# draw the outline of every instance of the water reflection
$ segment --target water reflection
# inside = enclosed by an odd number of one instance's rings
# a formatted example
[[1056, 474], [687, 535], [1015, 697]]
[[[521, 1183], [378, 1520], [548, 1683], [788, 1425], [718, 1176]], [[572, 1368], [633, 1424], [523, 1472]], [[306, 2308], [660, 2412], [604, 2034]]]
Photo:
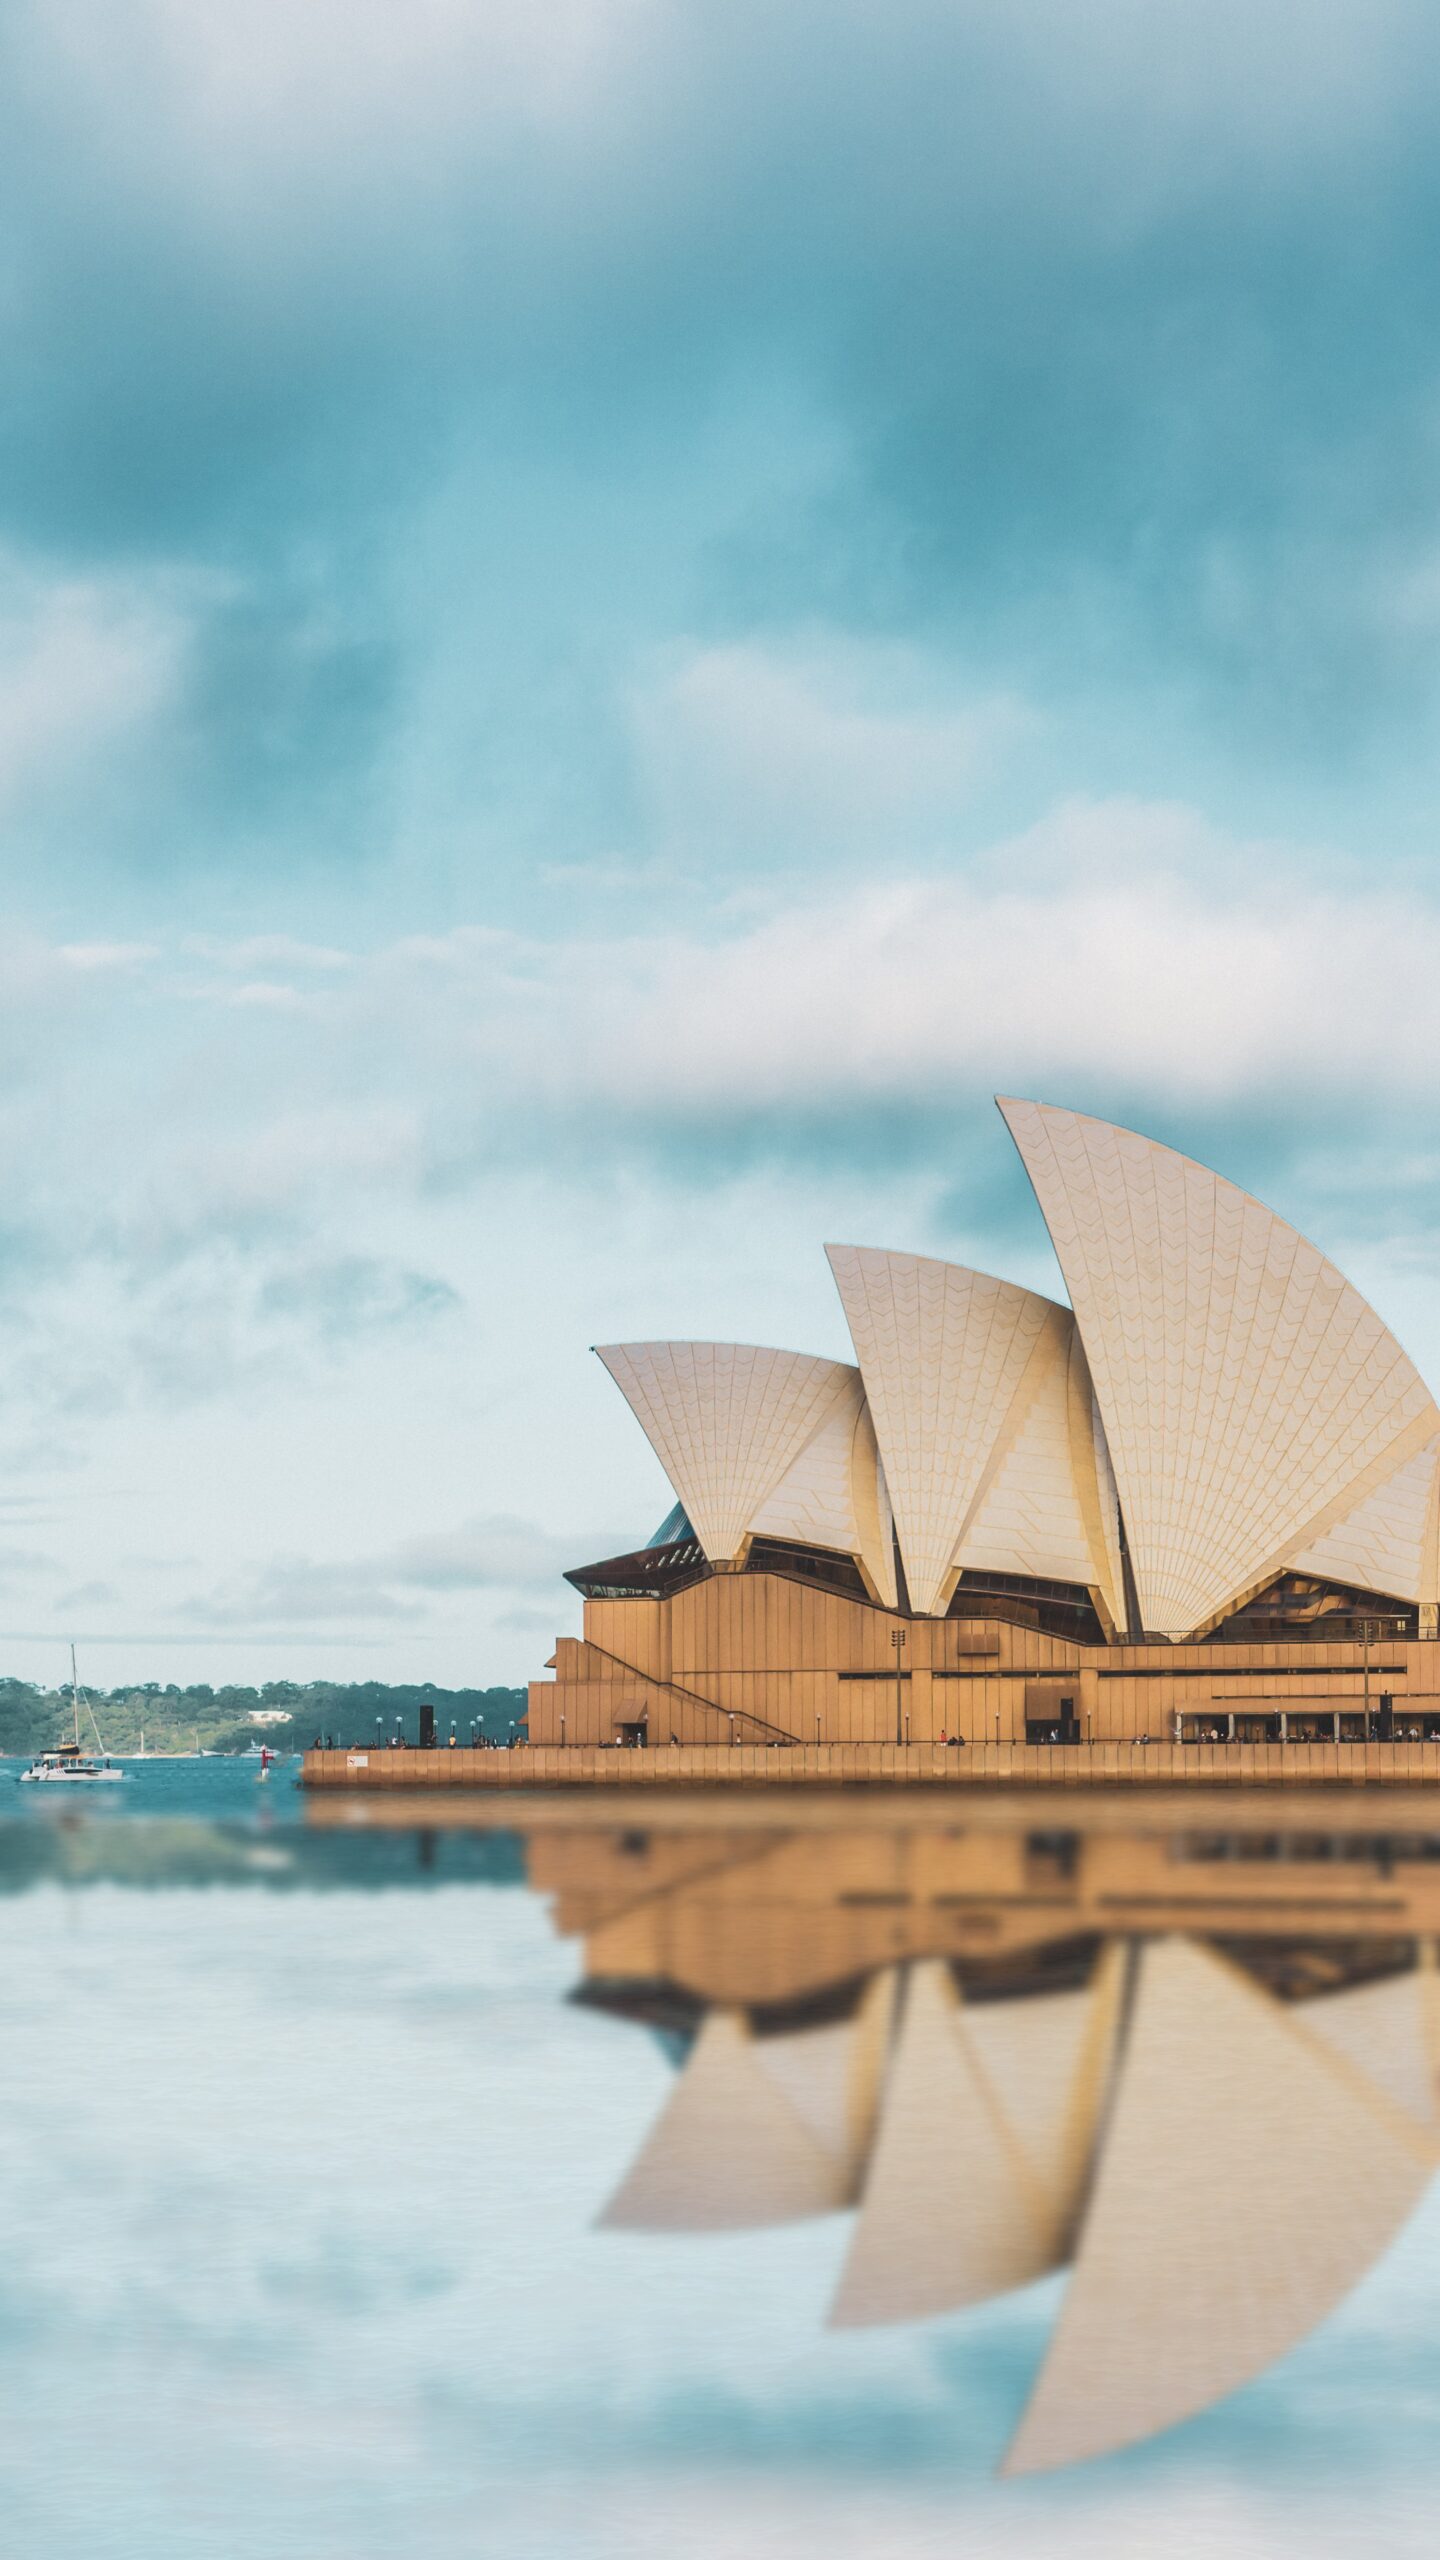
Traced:
[[777, 1837], [746, 1830], [547, 1831], [529, 1841], [530, 1881], [552, 1892], [558, 1925], [585, 1938], [584, 2001], [660, 2029], [678, 2064], [676, 2086], [602, 2216], [612, 2231], [734, 2231], [845, 2211], [853, 2223], [828, 2316], [837, 2327], [920, 2320], [992, 2300], [1058, 2267], [1071, 2270], [1056, 2326], [1004, 2466], [1011, 2474], [1051, 2469], [1135, 2443], [1207, 2407], [1288, 2353], [1355, 2286], [1415, 2208], [1438, 2157], [1440, 1838], [1379, 1828], [1321, 1833], [1303, 1819], [1197, 1832], [1184, 1820], [1035, 1831], [1016, 1812], [975, 1829], [873, 1825]]
[[[284, 1821], [205, 1773], [187, 1817], [0, 1822], [0, 1935], [7, 1930], [9, 2272], [0, 2361], [34, 2424], [83, 2365], [87, 2406], [121, 2408], [107, 2473], [139, 2499], [163, 2438], [128, 2342], [175, 2359], [175, 2407], [216, 2409], [207, 2460], [249, 2468], [250, 2448], [222, 2414], [256, 2356], [295, 2392], [350, 2554], [473, 2548], [463, 2500], [449, 2541], [436, 2523], [435, 2409], [464, 2407], [446, 2461], [528, 2503], [551, 2492], [562, 2437], [576, 2484], [557, 2550], [632, 2548], [586, 2523], [593, 2472], [622, 2457], [664, 2481], [679, 2443], [706, 2467], [697, 2506], [774, 2458], [834, 2501], [774, 2548], [838, 2547], [840, 2452], [883, 2499], [969, 2496], [1012, 2428], [1011, 2471], [1062, 2471], [1058, 2485], [993, 2491], [1007, 2517], [1082, 2514], [1070, 2463], [1156, 2434], [1262, 2372], [1337, 2306], [1396, 2232], [1429, 2179], [1436, 2129], [1440, 1833], [1396, 1796], [1081, 1803], [993, 1797], [898, 1814], [893, 1803], [650, 1802], [627, 1823], [574, 1797], [515, 1805], [294, 1801]], [[1413, 2421], [1430, 2275], [1420, 2234], [1387, 2280], [1413, 2290], [1398, 2332], [1340, 2328], [1291, 2373], [1160, 2462], [1234, 2463], [1287, 2406], [1305, 2416], [1305, 2459], [1360, 2460], [1359, 2402], [1386, 2408], [1385, 2460], [1425, 2444]], [[369, 2525], [351, 2465], [393, 2399], [414, 2439], [392, 2474], [432, 2538]], [[250, 2541], [135, 2538], [150, 2560], [332, 2547], [300, 2527], [278, 2472]], [[98, 2549], [84, 2513], [62, 2560]], [[891, 2506], [864, 2548], [898, 2548]]]

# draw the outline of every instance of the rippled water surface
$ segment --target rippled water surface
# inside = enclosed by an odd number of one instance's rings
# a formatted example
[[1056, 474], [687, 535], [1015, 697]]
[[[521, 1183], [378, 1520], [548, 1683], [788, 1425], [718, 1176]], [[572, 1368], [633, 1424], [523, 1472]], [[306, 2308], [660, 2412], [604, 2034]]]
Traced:
[[[0, 2286], [0, 2502], [6, 2550], [44, 2560], [451, 2560], [451, 2554], [711, 2556], [1416, 2552], [1433, 2549], [1440, 2396], [1440, 2223], [1422, 2119], [1435, 2082], [1427, 1967], [1433, 1844], [1421, 1836], [1290, 1833], [1142, 1842], [908, 1828], [894, 1813], [776, 1832], [710, 1814], [637, 1832], [554, 1814], [524, 1833], [312, 1819], [284, 1769], [262, 1790], [244, 1762], [149, 1764], [113, 1801], [54, 1804], [0, 1772], [0, 1972], [6, 2091], [0, 2131], [6, 2248]], [[1206, 2160], [1148, 2154], [1153, 2058], [1247, 2121], [1225, 2159], [1241, 2224], [1278, 2159], [1284, 2249], [1250, 2253], [1251, 2277], [1297, 2342], [1209, 2409], [1119, 2452], [1014, 2479], [996, 2476], [1084, 2276], [1098, 2317], [1145, 2331], [1136, 2390], [1196, 2348], [1195, 2297], [1213, 2278], [1171, 2235], [1214, 2214]], [[1170, 2207], [1142, 2249], [1097, 2220], [1115, 2161], [1129, 2161], [1139, 2219]], [[1152, 1901], [1154, 1925], [1096, 1920], [1127, 1855]], [[1313, 2320], [1312, 2223], [1333, 2259], [1334, 2306]], [[1011, 2282], [1037, 2230], [1071, 2271]], [[1060, 2425], [1115, 2426], [1115, 2409], [1080, 2408], [1063, 2373]], [[995, 2282], [966, 2308], [925, 2308], [925, 2287]], [[826, 2325], [847, 2279], [860, 2325]]]

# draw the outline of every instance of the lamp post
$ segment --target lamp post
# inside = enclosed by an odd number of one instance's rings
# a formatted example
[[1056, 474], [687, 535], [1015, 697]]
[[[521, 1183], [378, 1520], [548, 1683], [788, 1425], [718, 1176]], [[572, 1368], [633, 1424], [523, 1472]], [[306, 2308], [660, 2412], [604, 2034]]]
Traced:
[[1371, 1618], [1367, 1617], [1361, 1620], [1361, 1631], [1363, 1650], [1363, 1695], [1364, 1737], [1367, 1742], [1371, 1739], [1371, 1642], [1377, 1631], [1377, 1622]]
[[892, 1630], [891, 1641], [895, 1651], [896, 1725], [895, 1738], [897, 1745], [903, 1745], [904, 1739], [903, 1694], [903, 1682], [902, 1662], [906, 1636], [904, 1628], [896, 1628]]

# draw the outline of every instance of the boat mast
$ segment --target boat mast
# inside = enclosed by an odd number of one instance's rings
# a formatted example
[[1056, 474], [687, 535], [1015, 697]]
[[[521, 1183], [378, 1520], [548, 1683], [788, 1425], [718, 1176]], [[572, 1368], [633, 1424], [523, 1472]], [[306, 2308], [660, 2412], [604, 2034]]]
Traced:
[[[75, 1648], [73, 1642], [70, 1647], [72, 1667], [72, 1697], [74, 1717], [74, 1733], [77, 1750], [80, 1746], [80, 1709], [76, 1668]], [[86, 1705], [96, 1742], [102, 1757], [107, 1755], [94, 1710], [87, 1696]]]

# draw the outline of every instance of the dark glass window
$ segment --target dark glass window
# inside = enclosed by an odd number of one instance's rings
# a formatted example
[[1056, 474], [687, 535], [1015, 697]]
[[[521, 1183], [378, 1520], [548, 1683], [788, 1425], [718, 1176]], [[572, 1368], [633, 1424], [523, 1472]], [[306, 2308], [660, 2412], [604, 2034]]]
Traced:
[[1368, 1628], [1372, 1641], [1404, 1639], [1418, 1635], [1418, 1612], [1412, 1603], [1292, 1572], [1282, 1575], [1209, 1633], [1208, 1643], [1235, 1643], [1310, 1639], [1360, 1641]]
[[783, 1540], [756, 1537], [752, 1541], [746, 1560], [746, 1571], [779, 1573], [848, 1598], [868, 1603], [871, 1596], [853, 1559], [832, 1551], [818, 1550]]
[[1069, 1638], [1086, 1645], [1102, 1645], [1105, 1637], [1088, 1590], [1080, 1585], [985, 1571], [962, 1575], [946, 1614], [952, 1619], [997, 1619]]

